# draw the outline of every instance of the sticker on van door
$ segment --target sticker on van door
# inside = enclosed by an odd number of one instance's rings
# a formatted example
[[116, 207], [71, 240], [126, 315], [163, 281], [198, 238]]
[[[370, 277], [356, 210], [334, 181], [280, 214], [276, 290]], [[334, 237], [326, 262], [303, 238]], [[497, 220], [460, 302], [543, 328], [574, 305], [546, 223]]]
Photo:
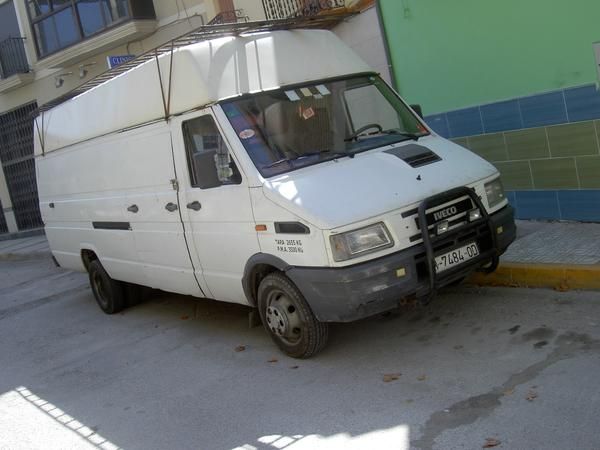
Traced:
[[297, 239], [275, 239], [277, 251], [285, 253], [303, 253], [303, 244], [301, 240]]

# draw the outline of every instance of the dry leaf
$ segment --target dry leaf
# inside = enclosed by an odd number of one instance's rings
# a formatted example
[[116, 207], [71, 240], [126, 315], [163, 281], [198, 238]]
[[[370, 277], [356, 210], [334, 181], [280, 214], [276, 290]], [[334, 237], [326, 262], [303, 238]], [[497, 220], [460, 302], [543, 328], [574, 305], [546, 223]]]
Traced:
[[506, 390], [502, 393], [506, 396], [511, 395], [512, 395], [515, 391], [514, 387]]
[[246, 350], [246, 347], [244, 345], [240, 345], [238, 346], [233, 350], [236, 352], [241, 352]]
[[278, 359], [274, 358], [269, 359], [267, 362], [270, 363], [274, 363], [278, 362]]
[[490, 438], [486, 438], [484, 445], [483, 444], [482, 448], [490, 448], [495, 447], [501, 444], [501, 441], [497, 440], [499, 439]]
[[418, 381], [422, 381], [426, 380], [426, 375], [424, 374], [422, 374], [418, 376], [417, 379]]
[[525, 400], [532, 401], [539, 396], [538, 395], [536, 391], [530, 390], [527, 395]]
[[188, 320], [189, 318], [189, 316], [185, 315], [183, 317], [182, 315], [180, 319], [183, 320]]
[[401, 373], [392, 373], [388, 374], [384, 374], [383, 377], [383, 381], [385, 382], [389, 382], [393, 381], [398, 380], [401, 375]]

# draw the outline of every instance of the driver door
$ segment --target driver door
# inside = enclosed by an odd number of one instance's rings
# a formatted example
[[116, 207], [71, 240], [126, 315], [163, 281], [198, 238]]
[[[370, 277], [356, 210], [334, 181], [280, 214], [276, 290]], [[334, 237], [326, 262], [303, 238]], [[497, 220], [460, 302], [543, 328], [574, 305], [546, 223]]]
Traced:
[[224, 137], [212, 112], [208, 109], [180, 117], [173, 121], [176, 150], [176, 164], [182, 202], [181, 212], [187, 240], [198, 267], [202, 267], [202, 274], [212, 298], [237, 303], [247, 303], [242, 284], [244, 268], [249, 258], [260, 251], [251, 204], [249, 187], [236, 159]]

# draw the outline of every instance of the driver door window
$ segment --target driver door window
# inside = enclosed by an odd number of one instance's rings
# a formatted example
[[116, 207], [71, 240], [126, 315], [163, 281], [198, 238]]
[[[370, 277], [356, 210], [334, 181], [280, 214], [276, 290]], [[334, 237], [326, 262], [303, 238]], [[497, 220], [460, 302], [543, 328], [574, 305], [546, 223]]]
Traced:
[[212, 116], [205, 115], [183, 123], [183, 132], [189, 171], [191, 186], [203, 189], [208, 189], [224, 185], [241, 183], [241, 175], [234, 162]]

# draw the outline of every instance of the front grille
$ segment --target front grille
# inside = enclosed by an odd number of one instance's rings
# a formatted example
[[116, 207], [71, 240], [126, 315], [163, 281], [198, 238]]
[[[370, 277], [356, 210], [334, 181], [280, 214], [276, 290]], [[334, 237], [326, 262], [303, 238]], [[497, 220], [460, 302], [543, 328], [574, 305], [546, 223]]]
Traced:
[[[434, 228], [437, 223], [443, 220], [447, 220], [449, 223], [449, 228], [448, 233], [467, 223], [468, 219], [467, 214], [468, 211], [474, 208], [472, 200], [469, 198], [461, 197], [450, 201], [440, 202], [433, 203], [432, 209], [427, 210], [426, 216], [428, 227], [430, 230]], [[436, 213], [447, 210], [452, 209], [452, 214], [444, 217], [438, 220], [435, 220]], [[422, 239], [422, 234], [419, 232], [409, 238], [410, 242], [416, 242]], [[421, 230], [421, 226], [419, 222], [419, 218], [418, 216], [414, 218], [416, 226], [419, 231]], [[417, 211], [415, 211], [416, 216]]]

